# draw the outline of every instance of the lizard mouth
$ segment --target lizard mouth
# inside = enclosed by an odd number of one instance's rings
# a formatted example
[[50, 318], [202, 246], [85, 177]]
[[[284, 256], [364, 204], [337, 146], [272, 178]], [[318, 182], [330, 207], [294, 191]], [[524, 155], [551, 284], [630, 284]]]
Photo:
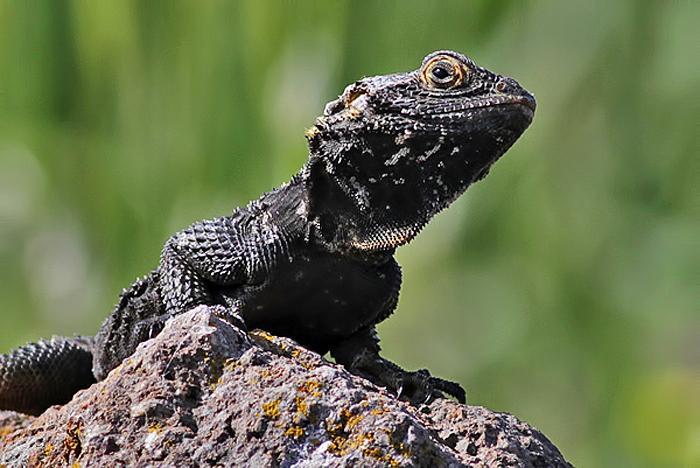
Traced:
[[534, 113], [536, 109], [536, 102], [535, 97], [529, 94], [519, 96], [514, 96], [512, 103], [519, 104], [523, 105], [529, 109]]
[[532, 95], [527, 94], [525, 95], [503, 95], [484, 98], [471, 101], [464, 108], [464, 110], [496, 107], [505, 106], [521, 106], [527, 109], [529, 114], [534, 115], [536, 108], [536, 100]]
[[[470, 117], [476, 112], [488, 112], [497, 108], [512, 110], [515, 114], [519, 114], [523, 118], [529, 122], [533, 119], [536, 108], [536, 99], [530, 94], [526, 92], [522, 94], [502, 94], [483, 97], [466, 99], [457, 104], [443, 105], [438, 105], [431, 109], [422, 109], [419, 111], [414, 108], [402, 109], [401, 113], [413, 119], [439, 119], [439, 121], [444, 121], [451, 118], [456, 121], [460, 121]], [[351, 101], [352, 106], [357, 98]]]
[[[473, 100], [465, 104], [462, 109], [450, 112], [457, 120], [464, 119], [469, 121], [482, 120], [482, 125], [489, 125], [486, 123], [493, 119], [505, 119], [500, 121], [499, 126], [511, 127], [513, 129], [520, 128], [522, 132], [528, 127], [533, 120], [536, 108], [536, 102], [534, 97], [528, 93], [521, 95], [505, 95], [491, 96], [479, 99]], [[445, 118], [443, 113], [440, 118]]]
[[520, 107], [523, 111], [524, 116], [529, 123], [533, 120], [536, 107], [536, 101], [533, 96], [528, 94], [524, 96], [518, 96], [514, 97], [511, 101], [499, 105], [512, 106]]

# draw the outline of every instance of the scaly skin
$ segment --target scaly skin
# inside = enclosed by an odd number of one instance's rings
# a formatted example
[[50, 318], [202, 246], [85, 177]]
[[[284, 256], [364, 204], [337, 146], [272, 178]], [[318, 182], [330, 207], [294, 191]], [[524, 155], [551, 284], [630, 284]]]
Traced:
[[[0, 358], [0, 407], [36, 413], [52, 404], [65, 402], [75, 390], [102, 378], [135, 350], [137, 344], [159, 333], [167, 319], [200, 304], [216, 305], [235, 324], [294, 338], [306, 347], [331, 355], [347, 369], [389, 389], [416, 404], [444, 392], [463, 402], [466, 394], [458, 384], [430, 376], [427, 371], [408, 372], [381, 357], [375, 325], [390, 316], [397, 304], [402, 272], [394, 257], [395, 249], [411, 241], [434, 215], [462, 194], [470, 184], [484, 177], [493, 163], [515, 142], [532, 121], [536, 100], [514, 80], [489, 72], [458, 52], [438, 51], [427, 56], [418, 70], [406, 73], [365, 78], [347, 87], [340, 97], [330, 103], [307, 134], [310, 159], [290, 181], [227, 216], [195, 223], [170, 238], [164, 246], [158, 268], [126, 290], [93, 341], [85, 338], [79, 346], [66, 346], [65, 342], [30, 345]], [[49, 374], [44, 367], [48, 359], [59, 359], [58, 373]], [[92, 352], [92, 374], [86, 366], [85, 355]], [[41, 378], [28, 383], [26, 368]], [[27, 402], [27, 392], [36, 398]]]

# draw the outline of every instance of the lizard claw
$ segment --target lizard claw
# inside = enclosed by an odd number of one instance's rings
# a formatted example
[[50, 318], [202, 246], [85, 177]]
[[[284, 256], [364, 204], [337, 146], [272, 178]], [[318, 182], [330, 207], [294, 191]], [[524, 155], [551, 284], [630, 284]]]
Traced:
[[425, 368], [414, 372], [408, 372], [404, 371], [396, 374], [397, 383], [395, 386], [397, 397], [411, 401], [414, 404], [427, 404], [443, 394], [449, 395], [455, 398], [461, 403], [465, 403], [466, 399], [466, 393], [462, 387], [457, 383], [431, 376]]
[[431, 376], [425, 368], [414, 372], [408, 372], [404, 371], [396, 375], [397, 384], [394, 387], [398, 398], [408, 400], [414, 404], [428, 404], [437, 398], [447, 395], [453, 397], [460, 403], [466, 403], [466, 392], [458, 383]]
[[430, 379], [430, 384], [434, 389], [451, 396], [455, 398], [459, 403], [464, 404], [466, 403], [466, 393], [463, 387], [458, 383], [431, 376]]

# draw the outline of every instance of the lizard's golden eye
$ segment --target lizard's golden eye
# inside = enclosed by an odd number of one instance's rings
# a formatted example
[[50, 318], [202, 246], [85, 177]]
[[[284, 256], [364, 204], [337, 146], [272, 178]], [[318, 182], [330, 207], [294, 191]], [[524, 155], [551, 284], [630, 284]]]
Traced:
[[453, 58], [448, 56], [438, 56], [426, 64], [422, 70], [421, 77], [425, 84], [434, 88], [447, 89], [458, 86], [464, 82], [465, 75], [466, 71], [462, 64], [458, 62]]

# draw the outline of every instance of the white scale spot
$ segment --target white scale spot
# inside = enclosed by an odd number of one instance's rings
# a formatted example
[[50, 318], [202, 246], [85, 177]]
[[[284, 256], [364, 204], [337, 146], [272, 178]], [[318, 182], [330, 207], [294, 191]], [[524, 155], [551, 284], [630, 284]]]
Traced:
[[429, 150], [424, 153], [425, 154], [418, 156], [417, 160], [422, 162], [426, 160], [436, 153], [440, 149], [442, 145], [438, 143]]
[[407, 155], [410, 151], [408, 147], [403, 147], [390, 158], [389, 160], [385, 161], [385, 165], [387, 166], [391, 166], [396, 164], [403, 157]]

